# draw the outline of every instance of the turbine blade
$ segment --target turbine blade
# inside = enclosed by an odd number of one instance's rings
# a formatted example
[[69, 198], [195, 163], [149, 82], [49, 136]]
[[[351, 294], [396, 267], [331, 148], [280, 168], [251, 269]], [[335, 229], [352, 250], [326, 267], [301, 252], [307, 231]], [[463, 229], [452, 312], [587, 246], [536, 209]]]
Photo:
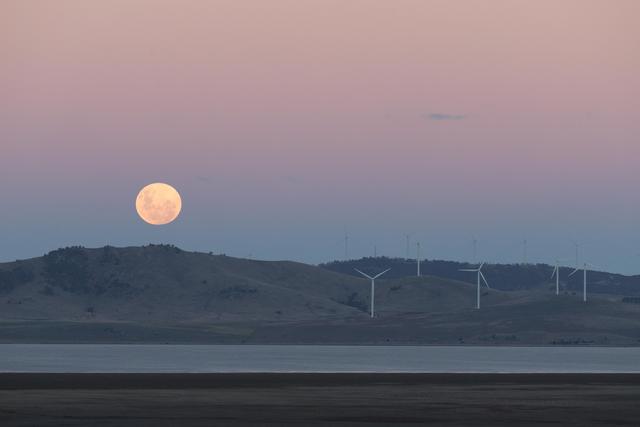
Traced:
[[476, 272], [479, 270], [473, 269], [461, 269], [458, 271], [465, 272]]
[[373, 280], [373, 278], [365, 273], [355, 268], [353, 269], [365, 277], [371, 280]]
[[478, 271], [483, 281], [488, 289], [491, 289], [486, 279], [481, 271]]
[[381, 276], [390, 270], [392, 269], [390, 268], [386, 270], [373, 277], [373, 279], [375, 279]]
[[483, 262], [483, 264], [482, 262], [478, 268], [478, 271], [482, 269], [482, 268], [485, 264], [485, 262]]
[[573, 272], [569, 274], [569, 278], [570, 277], [580, 270], [580, 268], [576, 268]]
[[558, 267], [555, 267], [552, 273], [551, 278], [552, 280], [554, 277], [558, 272]]

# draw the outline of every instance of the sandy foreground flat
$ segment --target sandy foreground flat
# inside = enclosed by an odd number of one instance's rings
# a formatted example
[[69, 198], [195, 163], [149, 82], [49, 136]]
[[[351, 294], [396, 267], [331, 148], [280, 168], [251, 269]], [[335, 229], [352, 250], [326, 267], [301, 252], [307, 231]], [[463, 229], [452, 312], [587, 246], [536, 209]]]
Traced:
[[538, 425], [583, 426], [640, 425], [640, 375], [614, 374], [0, 374], [0, 426], [206, 426], [319, 425], [372, 425], [519, 426]]

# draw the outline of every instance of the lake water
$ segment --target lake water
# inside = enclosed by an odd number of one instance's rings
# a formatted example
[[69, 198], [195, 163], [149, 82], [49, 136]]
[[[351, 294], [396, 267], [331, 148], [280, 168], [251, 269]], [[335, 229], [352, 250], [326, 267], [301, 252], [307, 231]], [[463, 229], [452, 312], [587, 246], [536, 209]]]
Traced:
[[509, 373], [579, 373], [612, 372], [623, 373], [640, 372], [640, 348], [574, 347], [493, 347], [435, 346], [367, 346], [211, 345], [75, 345], [1, 344], [0, 349], [0, 372], [96, 372], [113, 373], [117, 372], [156, 373], [183, 372], [196, 373], [219, 372], [423, 372], [446, 373], [454, 372]]

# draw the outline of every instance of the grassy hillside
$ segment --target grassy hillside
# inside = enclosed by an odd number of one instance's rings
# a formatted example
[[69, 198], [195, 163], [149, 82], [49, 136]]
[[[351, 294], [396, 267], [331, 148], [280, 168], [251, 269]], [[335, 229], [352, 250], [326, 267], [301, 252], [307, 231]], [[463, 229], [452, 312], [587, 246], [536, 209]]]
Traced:
[[6, 302], [0, 317], [5, 319], [92, 320], [140, 321], [144, 322], [223, 321], [239, 321], [315, 318], [329, 316], [351, 317], [363, 315], [361, 308], [366, 306], [361, 280], [303, 264], [288, 262], [261, 262], [183, 251], [175, 247], [163, 245], [120, 249], [108, 247], [100, 249], [68, 248], [52, 252], [41, 258], [0, 265], [0, 297]]
[[[369, 319], [369, 281], [324, 268], [291, 262], [266, 262], [189, 252], [167, 245], [153, 245], [144, 247], [87, 249], [76, 247], [53, 251], [43, 257], [0, 265], [0, 342], [155, 342], [246, 343], [473, 344], [640, 345], [640, 304], [635, 303], [635, 298], [609, 294], [593, 295], [586, 304], [581, 301], [581, 295], [569, 289], [557, 298], [548, 283], [510, 291], [482, 288], [482, 310], [475, 310], [476, 289], [474, 284], [434, 276], [412, 277], [394, 277], [376, 282], [376, 319]], [[371, 273], [379, 269], [377, 265], [358, 265]], [[490, 281], [493, 271], [489, 267], [487, 274]]]
[[[486, 264], [483, 268], [484, 273], [493, 288], [503, 290], [523, 290], [535, 288], [545, 285], [555, 284], [555, 279], [550, 279], [554, 266], [543, 264]], [[354, 268], [381, 271], [387, 268], [391, 268], [387, 278], [411, 277], [416, 275], [416, 261], [399, 258], [377, 257], [368, 257], [355, 260], [337, 261], [320, 265], [325, 269], [351, 275], [357, 275]], [[598, 271], [588, 271], [589, 292], [595, 293], [631, 296], [640, 296], [640, 276], [628, 276]], [[467, 282], [475, 282], [475, 276], [471, 273], [458, 271], [461, 269], [478, 267], [476, 265], [451, 261], [431, 260], [424, 260], [421, 264], [421, 273], [425, 274], [455, 280]], [[561, 289], [569, 291], [581, 291], [583, 278], [582, 272], [569, 277], [570, 273], [574, 271], [573, 267], [562, 266], [560, 270]]]

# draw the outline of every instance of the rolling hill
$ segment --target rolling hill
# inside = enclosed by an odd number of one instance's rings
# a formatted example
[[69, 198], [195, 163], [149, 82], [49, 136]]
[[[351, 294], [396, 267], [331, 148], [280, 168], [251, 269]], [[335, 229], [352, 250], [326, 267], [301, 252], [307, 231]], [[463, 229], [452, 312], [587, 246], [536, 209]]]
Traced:
[[[595, 296], [586, 304], [569, 288], [558, 298], [549, 289], [548, 280], [535, 286], [513, 286], [513, 290], [483, 289], [482, 310], [475, 310], [475, 285], [438, 276], [410, 277], [395, 273], [386, 280], [378, 280], [376, 290], [376, 319], [369, 318], [369, 282], [340, 270], [346, 263], [320, 267], [287, 261], [273, 262], [248, 260], [219, 255], [183, 251], [171, 245], [150, 245], [143, 247], [86, 249], [81, 247], [60, 249], [38, 258], [0, 264], [0, 342], [134, 342], [233, 343], [449, 344], [640, 345], [640, 304], [622, 302], [627, 297], [612, 293]], [[366, 259], [359, 268], [375, 270], [378, 266]], [[496, 271], [491, 265], [487, 275]]]
[[[525, 290], [548, 285], [555, 281], [550, 279], [554, 266], [545, 264], [487, 264], [482, 268], [493, 288], [507, 291], [518, 290]], [[367, 269], [373, 271], [380, 271], [387, 268], [391, 268], [387, 278], [407, 277], [416, 275], [416, 261], [402, 258], [375, 257], [369, 257], [345, 261], [337, 261], [319, 265], [323, 268], [340, 273], [358, 276], [354, 269]], [[588, 271], [589, 292], [593, 293], [608, 294], [630, 296], [640, 296], [640, 276], [627, 276], [599, 271]], [[451, 261], [433, 260], [423, 260], [421, 264], [421, 273], [425, 274], [455, 280], [475, 283], [475, 275], [458, 270], [478, 267], [472, 264]], [[582, 274], [576, 274], [569, 277], [574, 268], [565, 266], [560, 268], [560, 274], [562, 289], [569, 291], [581, 291], [583, 284]]]

